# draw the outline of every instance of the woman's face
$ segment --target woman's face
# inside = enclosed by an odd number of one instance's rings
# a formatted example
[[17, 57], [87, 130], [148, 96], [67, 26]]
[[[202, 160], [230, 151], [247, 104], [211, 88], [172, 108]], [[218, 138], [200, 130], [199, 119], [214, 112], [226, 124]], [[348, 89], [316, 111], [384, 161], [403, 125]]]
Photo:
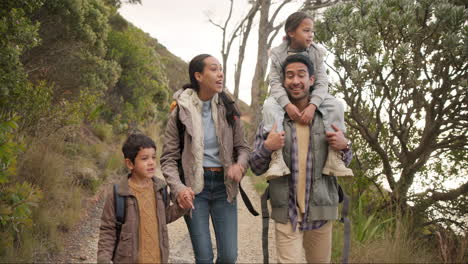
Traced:
[[215, 58], [210, 56], [204, 59], [204, 68], [202, 73], [196, 71], [195, 76], [199, 84], [200, 89], [200, 93], [204, 95], [211, 95], [210, 97], [214, 96], [214, 94], [222, 92], [223, 86], [223, 82], [224, 78], [222, 66], [219, 61]]

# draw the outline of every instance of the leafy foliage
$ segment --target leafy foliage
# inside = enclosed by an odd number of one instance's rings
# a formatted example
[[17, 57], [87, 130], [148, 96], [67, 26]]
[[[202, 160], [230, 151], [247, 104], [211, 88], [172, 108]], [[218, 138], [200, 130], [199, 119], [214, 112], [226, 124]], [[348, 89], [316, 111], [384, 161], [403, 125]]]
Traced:
[[[431, 206], [443, 202], [452, 205], [453, 212], [460, 217], [466, 216], [468, 185], [466, 181], [468, 152], [468, 100], [467, 96], [468, 64], [468, 50], [466, 45], [468, 38], [468, 10], [450, 1], [374, 0], [360, 0], [332, 7], [325, 12], [323, 22], [317, 23], [317, 38], [328, 46], [335, 57], [334, 70], [340, 80], [333, 86], [343, 97], [349, 108], [346, 118], [348, 124], [354, 132], [355, 140], [366, 144], [356, 147], [358, 158], [373, 178], [384, 178], [392, 192], [390, 196], [393, 203], [405, 207], [407, 201], [413, 202], [419, 212], [427, 212]], [[428, 189], [419, 195], [411, 195], [415, 181]], [[448, 181], [458, 182], [459, 187], [448, 191], [442, 184]], [[467, 228], [466, 224], [456, 220], [462, 228]]]
[[[71, 0], [55, 1], [33, 0], [20, 0], [0, 2], [0, 57], [0, 237], [0, 261], [38, 261], [60, 249], [60, 233], [69, 229], [79, 216], [83, 192], [95, 191], [104, 178], [117, 170], [116, 157], [107, 153], [115, 131], [124, 132], [129, 128], [141, 126], [154, 121], [164, 121], [168, 112], [169, 89], [165, 71], [160, 58], [156, 51], [157, 42], [146, 34], [132, 26], [116, 13], [123, 0]], [[75, 142], [77, 131], [84, 125], [95, 128], [95, 132], [107, 142], [105, 151], [99, 151], [99, 155], [88, 155], [83, 143]], [[91, 169], [98, 164], [102, 165], [103, 176], [94, 177], [85, 184], [78, 184], [74, 176], [76, 163]], [[140, 4], [140, 0], [130, 0], [125, 2]], [[106, 157], [112, 157], [113, 161], [107, 161]]]

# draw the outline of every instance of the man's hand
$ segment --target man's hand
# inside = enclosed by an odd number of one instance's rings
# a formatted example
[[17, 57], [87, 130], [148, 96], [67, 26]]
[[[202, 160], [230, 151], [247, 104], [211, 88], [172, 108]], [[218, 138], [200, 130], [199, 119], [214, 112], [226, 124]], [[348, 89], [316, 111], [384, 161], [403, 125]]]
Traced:
[[331, 125], [335, 132], [326, 132], [327, 141], [332, 148], [338, 151], [345, 149], [347, 146], [347, 140], [344, 136], [343, 132], [337, 127], [335, 125]]
[[295, 121], [300, 121], [301, 115], [301, 114], [299, 110], [294, 104], [290, 103], [286, 105], [285, 109], [287, 113], [290, 118], [291, 119]]
[[189, 186], [178, 193], [177, 197], [177, 201], [179, 205], [182, 209], [194, 209], [193, 201], [195, 197], [195, 195], [193, 191]]
[[313, 104], [309, 104], [301, 113], [301, 115], [300, 122], [303, 124], [308, 124], [312, 123], [317, 107]]
[[285, 135], [284, 137], [285, 132], [284, 131], [278, 132], [276, 131], [277, 127], [276, 121], [273, 125], [273, 126], [264, 143], [265, 148], [266, 148], [271, 151], [275, 151], [282, 148], [284, 146], [285, 142]]
[[229, 178], [236, 182], [240, 182], [244, 173], [244, 168], [240, 165], [236, 163], [234, 164], [233, 164], [228, 168], [227, 175]]

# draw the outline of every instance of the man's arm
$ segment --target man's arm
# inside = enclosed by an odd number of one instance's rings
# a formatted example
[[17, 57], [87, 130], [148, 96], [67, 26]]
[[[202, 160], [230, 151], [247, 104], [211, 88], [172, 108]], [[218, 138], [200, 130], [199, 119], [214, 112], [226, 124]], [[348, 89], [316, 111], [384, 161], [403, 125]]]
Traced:
[[255, 138], [254, 149], [249, 158], [249, 162], [251, 169], [256, 175], [260, 175], [264, 173], [268, 170], [271, 158], [272, 151], [268, 150], [264, 145], [265, 141], [263, 135], [263, 126], [264, 125], [260, 124], [257, 131]]
[[181, 159], [180, 142], [180, 137], [185, 135], [179, 135], [179, 130], [177, 127], [177, 111], [173, 110], [170, 115], [169, 119], [167, 123], [165, 133], [163, 147], [163, 152], [160, 159], [161, 169], [164, 176], [170, 188], [172, 194], [177, 198], [179, 193], [180, 192], [187, 188], [181, 181], [178, 169], [177, 161]]

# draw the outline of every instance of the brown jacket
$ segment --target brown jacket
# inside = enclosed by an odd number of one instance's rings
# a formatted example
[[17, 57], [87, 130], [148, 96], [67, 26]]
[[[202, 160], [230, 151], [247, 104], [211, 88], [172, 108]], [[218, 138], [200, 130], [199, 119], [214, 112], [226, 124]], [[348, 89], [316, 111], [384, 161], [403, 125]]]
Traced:
[[[128, 184], [128, 179], [126, 176], [119, 184], [118, 194], [122, 196], [126, 196], [126, 211], [125, 222], [122, 226], [120, 237], [114, 259], [112, 260], [116, 239], [116, 222], [115, 207], [113, 191], [109, 193], [106, 199], [101, 219], [100, 234], [98, 245], [97, 261], [100, 263], [109, 263], [112, 261], [115, 263], [135, 263], [138, 261], [139, 235], [139, 211], [137, 201]], [[169, 244], [168, 233], [166, 224], [172, 222], [182, 216], [186, 211], [173, 204], [169, 206], [169, 197], [164, 202], [163, 195], [164, 188], [167, 188], [165, 181], [159, 178], [153, 177], [153, 185], [156, 196], [156, 202], [157, 206], [156, 211], [158, 219], [159, 241], [162, 262], [167, 264], [169, 253]]]
[[[202, 174], [203, 170], [201, 163], [203, 159], [203, 146], [199, 147], [200, 151], [193, 151], [200, 142], [196, 137], [196, 131], [203, 131], [201, 120], [198, 122], [193, 122], [194, 112], [201, 108], [201, 104], [195, 107], [191, 104], [200, 104], [192, 89], [186, 89], [175, 94], [174, 97], [177, 100], [179, 111], [175, 110], [171, 112], [166, 128], [164, 140], [163, 151], [160, 161], [163, 174], [167, 181], [173, 195], [177, 197], [178, 192], [188, 186], [193, 188], [196, 195], [199, 191], [200, 169]], [[219, 146], [219, 158], [226, 173], [229, 166], [236, 162], [242, 166], [246, 171], [248, 167], [248, 162], [250, 150], [244, 136], [244, 132], [240, 119], [237, 119], [233, 127], [228, 124], [226, 118], [226, 110], [222, 101], [216, 94], [212, 101], [212, 111], [217, 111], [213, 114]], [[224, 182], [226, 186], [228, 201], [231, 202], [236, 196], [238, 192], [238, 183], [228, 178], [225, 172], [224, 177]], [[180, 152], [180, 137], [177, 125], [177, 112], [179, 112], [179, 118], [181, 122], [185, 127], [183, 153]], [[182, 167], [184, 172], [185, 184], [182, 183], [179, 174], [177, 163], [178, 159], [182, 159]], [[187, 93], [192, 93], [189, 100], [187, 100]], [[181, 100], [185, 94], [186, 98]], [[200, 179], [203, 180], [203, 174]]]

